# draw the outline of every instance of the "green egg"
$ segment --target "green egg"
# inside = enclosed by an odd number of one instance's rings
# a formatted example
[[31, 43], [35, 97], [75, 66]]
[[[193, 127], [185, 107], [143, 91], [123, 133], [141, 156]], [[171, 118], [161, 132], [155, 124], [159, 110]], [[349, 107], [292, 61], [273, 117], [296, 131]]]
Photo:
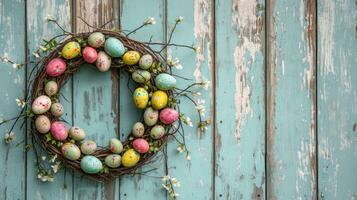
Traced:
[[159, 139], [164, 136], [165, 132], [165, 130], [163, 126], [159, 125], [155, 125], [151, 130], [150, 132], [150, 136], [154, 139]]
[[88, 156], [88, 155], [83, 157], [80, 163], [81, 169], [86, 173], [91, 174], [95, 174], [99, 172], [103, 167], [103, 166], [100, 160], [97, 158], [93, 156]]
[[135, 82], [140, 83], [144, 83], [150, 80], [151, 76], [150, 72], [149, 72], [145, 70], [137, 70], [132, 73], [132, 78]]
[[160, 89], [161, 90], [166, 90], [173, 89], [176, 85], [176, 79], [172, 76], [170, 74], [162, 73], [155, 77], [155, 83], [156, 87]]
[[117, 154], [111, 154], [107, 156], [106, 156], [105, 160], [105, 164], [109, 167], [112, 168], [116, 168], [120, 166], [121, 164], [121, 156]]

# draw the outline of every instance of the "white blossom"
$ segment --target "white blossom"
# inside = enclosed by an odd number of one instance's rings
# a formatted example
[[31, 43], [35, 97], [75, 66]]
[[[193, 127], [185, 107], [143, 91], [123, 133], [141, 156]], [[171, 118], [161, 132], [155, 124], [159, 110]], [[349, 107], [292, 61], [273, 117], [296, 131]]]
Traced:
[[193, 46], [193, 48], [196, 53], [200, 53], [201, 49], [199, 46]]
[[42, 156], [41, 158], [43, 161], [46, 160], [46, 156]]
[[57, 154], [53, 155], [50, 159], [50, 162], [53, 163], [54, 163], [57, 157]]
[[152, 25], [156, 24], [155, 18], [154, 17], [150, 17], [143, 23], [146, 25]]
[[168, 175], [164, 175], [162, 179], [162, 181], [166, 181], [171, 179], [172, 178]]
[[17, 105], [22, 108], [24, 108], [26, 104], [26, 102], [22, 99], [16, 98], [15, 100]]
[[193, 127], [193, 124], [190, 118], [186, 116], [182, 116], [181, 119], [183, 123], [191, 127]]
[[181, 16], [180, 16], [176, 18], [176, 23], [179, 23], [183, 21], [183, 17]]
[[196, 97], [201, 96], [201, 93], [196, 91], [194, 91], [193, 90], [192, 95]]
[[53, 182], [54, 180], [53, 176], [49, 175], [41, 174], [43, 173], [38, 173], [37, 178], [41, 180], [43, 182]]
[[190, 161], [191, 159], [190, 155], [188, 154], [187, 153], [186, 160]]
[[184, 149], [183, 149], [182, 145], [180, 145], [177, 147], [177, 151], [180, 153], [183, 153]]
[[206, 80], [203, 80], [201, 83], [202, 87], [206, 90], [208, 90], [208, 89], [210, 85], [210, 81]]
[[50, 15], [46, 15], [44, 18], [44, 20], [48, 22], [49, 21], [53, 21], [56, 19], [54, 17]]
[[47, 48], [41, 45], [39, 47], [42, 51], [46, 51], [47, 49]]
[[54, 173], [57, 173], [60, 168], [60, 162], [56, 162], [56, 164], [55, 165], [51, 165], [52, 169]]
[[34, 52], [31, 54], [37, 58], [41, 57], [40, 56], [37, 52]]
[[183, 67], [180, 62], [179, 58], [175, 58], [173, 59], [170, 57], [168, 57], [167, 61], [168, 65], [172, 66], [179, 70], [183, 69]]
[[14, 69], [19, 69], [21, 65], [16, 63], [13, 63], [12, 66]]
[[15, 138], [15, 134], [12, 132], [8, 133], [7, 132], [4, 136], [4, 140], [6, 144], [8, 144], [12, 142]]
[[169, 191], [170, 189], [167, 185], [163, 184], [161, 185], [163, 186], [165, 190]]

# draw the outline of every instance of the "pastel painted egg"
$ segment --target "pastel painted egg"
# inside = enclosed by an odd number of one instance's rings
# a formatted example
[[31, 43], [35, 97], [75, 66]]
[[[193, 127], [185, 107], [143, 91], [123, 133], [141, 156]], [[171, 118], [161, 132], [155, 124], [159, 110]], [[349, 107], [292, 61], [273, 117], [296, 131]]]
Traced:
[[144, 121], [146, 125], [151, 126], [155, 125], [157, 123], [159, 115], [158, 111], [153, 109], [152, 107], [149, 107], [145, 110], [144, 115]]
[[167, 106], [168, 100], [168, 96], [166, 92], [159, 90], [158, 90], [154, 92], [151, 98], [151, 104], [154, 109], [159, 110]]
[[39, 133], [44, 133], [42, 134], [48, 133], [51, 127], [51, 123], [48, 117], [44, 115], [41, 115], [37, 117], [35, 121], [35, 125], [36, 129]]
[[74, 126], [70, 128], [69, 133], [69, 137], [77, 141], [80, 141], [84, 139], [86, 135], [85, 136], [85, 131], [81, 128], [77, 126]]
[[57, 121], [56, 121], [51, 124], [51, 128], [50, 130], [52, 135], [55, 139], [59, 141], [63, 141], [67, 139], [68, 135], [68, 130], [63, 122]]
[[98, 54], [98, 59], [97, 57], [96, 65], [99, 71], [103, 72], [108, 71], [111, 65], [111, 59], [108, 54], [107, 55], [104, 51], [100, 51]]
[[123, 150], [123, 146], [121, 142], [121, 141], [116, 138], [112, 138], [109, 143], [109, 147], [112, 152], [118, 154], [120, 154]]
[[65, 72], [66, 68], [66, 62], [60, 58], [54, 58], [47, 64], [46, 68], [46, 72], [49, 76], [54, 77], [60, 76], [61, 75]]
[[58, 91], [58, 84], [54, 81], [50, 81], [46, 83], [45, 86], [45, 92], [48, 96], [52, 96], [56, 94]]
[[160, 116], [159, 117], [161, 122], [162, 122], [167, 125], [171, 124], [177, 120], [179, 116], [178, 110], [177, 112], [175, 109], [170, 108], [166, 108], [164, 109], [160, 112]]
[[140, 56], [139, 52], [135, 51], [128, 51], [123, 55], [123, 59], [122, 57], [124, 63], [128, 65], [134, 65], [138, 63], [140, 58]]
[[113, 37], [109, 37], [105, 42], [104, 48], [107, 54], [108, 53], [111, 57], [118, 58], [116, 57], [121, 57], [124, 53], [125, 52], [125, 48], [121, 41], [118, 39]]
[[88, 44], [92, 47], [97, 48], [101, 47], [104, 43], [105, 41], [105, 37], [102, 33], [98, 32], [95, 32], [91, 34], [90, 35], [88, 38]]
[[143, 83], [147, 82], [151, 79], [151, 75], [150, 72], [149, 72], [145, 70], [135, 70], [132, 74], [132, 78], [135, 82], [139, 83]]
[[89, 140], [85, 140], [87, 141], [83, 141], [80, 147], [81, 152], [86, 155], [89, 155], [94, 153], [97, 149], [97, 145], [95, 141]]
[[146, 54], [144, 55], [140, 58], [139, 63], [140, 68], [144, 69], [148, 69], [152, 66], [153, 62], [153, 59], [151, 55], [150, 54]]
[[52, 103], [51, 104], [51, 100], [48, 96], [44, 95], [41, 95], [34, 100], [32, 104], [32, 110], [34, 114], [42, 114], [48, 111], [51, 107]]
[[149, 97], [148, 98], [148, 93], [144, 88], [140, 87], [136, 89], [135, 90], [133, 94], [133, 96], [134, 104], [135, 104], [137, 108], [142, 109], [146, 108], [146, 107], [148, 103]]
[[65, 59], [69, 60], [67, 59], [72, 59], [76, 57], [80, 54], [81, 50], [80, 44], [78, 42], [72, 41], [70, 42], [69, 42], [63, 47], [62, 51], [62, 55]]
[[145, 128], [143, 123], [139, 122], [137, 122], [133, 125], [132, 129], [132, 133], [134, 137], [141, 137], [143, 136], [145, 132]]
[[150, 132], [150, 136], [154, 139], [159, 139], [165, 135], [165, 130], [163, 126], [159, 125], [155, 125], [151, 130]]
[[93, 156], [88, 155], [83, 157], [80, 163], [81, 169], [86, 173], [91, 174], [95, 174], [101, 171], [103, 167], [103, 165], [99, 159]]
[[132, 144], [134, 149], [138, 152], [143, 154], [148, 152], [149, 150], [149, 144], [145, 139], [139, 138], [137, 139], [135, 139]]
[[117, 154], [111, 154], [105, 157], [105, 163], [108, 167], [112, 168], [116, 168], [120, 166], [121, 164], [121, 156]]
[[75, 144], [71, 143], [64, 143], [66, 144], [62, 145], [61, 151], [63, 156], [67, 159], [72, 160], [78, 160], [80, 158], [81, 154], [80, 150]]
[[58, 117], [62, 116], [62, 115], [64, 112], [64, 108], [62, 104], [58, 103], [55, 103], [51, 105], [51, 112], [54, 117]]
[[140, 159], [140, 154], [133, 149], [129, 149], [123, 154], [122, 159], [122, 165], [125, 167], [132, 167], [136, 165]]
[[155, 83], [156, 87], [160, 89], [161, 90], [168, 90], [174, 88], [176, 85], [176, 79], [172, 76], [168, 74], [164, 73], [162, 73], [155, 77]]
[[88, 63], [93, 63], [97, 60], [98, 56], [98, 54], [96, 50], [94, 48], [90, 47], [85, 47], [83, 50], [82, 55], [84, 60]]

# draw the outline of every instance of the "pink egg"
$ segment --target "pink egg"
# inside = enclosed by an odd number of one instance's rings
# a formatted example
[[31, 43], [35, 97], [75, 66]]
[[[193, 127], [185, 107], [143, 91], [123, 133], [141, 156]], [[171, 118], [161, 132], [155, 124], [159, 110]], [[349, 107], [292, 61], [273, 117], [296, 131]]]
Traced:
[[83, 54], [83, 59], [88, 63], [93, 63], [97, 60], [98, 56], [98, 54], [94, 48], [90, 47], [86, 47], [83, 49], [82, 56]]
[[54, 77], [62, 75], [65, 72], [66, 68], [66, 62], [60, 58], [56, 58], [52, 60], [47, 64], [46, 71], [46, 73], [50, 76]]
[[57, 140], [62, 141], [66, 140], [66, 139], [68, 136], [68, 130], [64, 123], [59, 121], [56, 121], [51, 124], [51, 128], [50, 130], [53, 137]]
[[172, 124], [174, 122], [178, 119], [179, 115], [178, 111], [174, 110], [176, 109], [168, 108], [163, 109], [160, 113], [159, 118], [161, 122], [164, 122], [162, 123], [169, 125], [167, 124]]
[[138, 152], [141, 153], [147, 153], [149, 150], [149, 146], [148, 142], [144, 139], [138, 138], [140, 139], [135, 139], [132, 144], [134, 149]]

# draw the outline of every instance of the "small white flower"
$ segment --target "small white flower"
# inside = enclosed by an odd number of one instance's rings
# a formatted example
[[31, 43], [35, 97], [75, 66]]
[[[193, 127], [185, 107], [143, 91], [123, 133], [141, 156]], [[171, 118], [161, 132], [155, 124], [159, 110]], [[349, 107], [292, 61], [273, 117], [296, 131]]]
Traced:
[[52, 156], [51, 155], [50, 162], [53, 163], [54, 163], [57, 157], [57, 154], [56, 154]]
[[46, 156], [42, 156], [41, 158], [44, 162], [46, 160]]
[[172, 178], [171, 181], [173, 186], [178, 187], [180, 187], [180, 183], [176, 178]]
[[44, 18], [44, 20], [48, 22], [48, 21], [52, 21], [56, 19], [54, 17], [50, 15], [46, 15]]
[[45, 46], [40, 45], [39, 47], [42, 51], [46, 51], [48, 49], [44, 47]]
[[174, 197], [178, 197], [180, 195], [178, 193], [174, 193], [173, 195]]
[[201, 93], [196, 91], [195, 91], [191, 93], [193, 94], [192, 95], [196, 97], [201, 96]]
[[183, 123], [191, 127], [193, 127], [193, 124], [190, 118], [186, 116], [182, 116], [181, 119]]
[[181, 16], [180, 16], [176, 18], [176, 23], [179, 23], [183, 21], [183, 17]]
[[168, 191], [171, 189], [167, 186], [168, 185], [163, 184], [162, 183], [163, 188]]
[[155, 18], [154, 17], [150, 17], [143, 23], [147, 25], [152, 25], [156, 24]]
[[12, 142], [15, 138], [15, 134], [12, 132], [8, 133], [6, 133], [4, 137], [5, 143], [8, 144]]
[[188, 154], [187, 153], [186, 160], [190, 161], [191, 159], [190, 155]]
[[55, 165], [51, 165], [52, 168], [54, 173], [57, 173], [60, 168], [60, 162], [57, 162]]
[[210, 81], [206, 80], [203, 80], [201, 83], [202, 87], [206, 90], [208, 90], [208, 88], [210, 85]]
[[180, 145], [177, 147], [177, 151], [180, 153], [183, 153], [184, 149], [183, 149], [182, 145]]
[[40, 56], [37, 52], [34, 52], [31, 54], [37, 58], [41, 57]]
[[198, 105], [202, 105], [205, 104], [205, 100], [203, 99], [198, 99], [197, 102]]
[[8, 62], [9, 61], [8, 58], [4, 57], [1, 59], [3, 62]]
[[26, 104], [26, 102], [22, 99], [17, 99], [19, 98], [15, 99], [16, 103], [19, 107], [24, 108]]
[[172, 178], [168, 175], [164, 175], [162, 179], [162, 181], [166, 181]]
[[203, 115], [205, 111], [205, 107], [202, 105], [197, 105], [196, 108], [197, 109], [199, 113]]
[[13, 63], [12, 66], [14, 69], [19, 69], [21, 65], [16, 63]]
[[196, 53], [200, 53], [201, 48], [198, 46], [193, 46], [193, 48]]

